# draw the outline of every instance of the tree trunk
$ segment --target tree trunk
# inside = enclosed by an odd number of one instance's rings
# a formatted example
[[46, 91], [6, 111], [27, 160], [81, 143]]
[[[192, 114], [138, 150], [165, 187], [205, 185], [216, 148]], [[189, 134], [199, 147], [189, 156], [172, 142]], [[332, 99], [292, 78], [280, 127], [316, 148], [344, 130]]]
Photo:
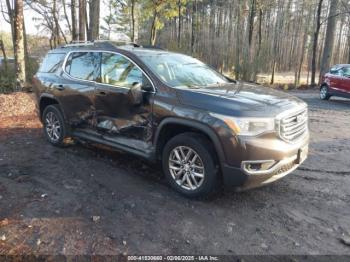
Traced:
[[72, 28], [72, 40], [74, 41], [78, 40], [77, 26], [76, 11], [76, 0], [71, 0], [71, 18], [72, 22], [71, 20]]
[[350, 33], [348, 36], [348, 41], [347, 39], [348, 43], [348, 64], [350, 64]]
[[272, 84], [270, 85], [274, 84], [275, 70], [276, 66], [276, 62], [274, 59], [273, 64], [272, 71], [270, 84]]
[[5, 50], [4, 44], [2, 39], [0, 39], [0, 48], [2, 52], [4, 64], [5, 70], [6, 72], [8, 68], [7, 59], [7, 58]]
[[131, 34], [131, 40], [134, 44], [135, 42], [136, 44], [137, 40], [135, 29], [136, 24], [135, 17], [135, 0], [131, 0], [131, 31], [132, 29]]
[[178, 35], [177, 40], [178, 48], [182, 47], [181, 46], [181, 11], [182, 5], [181, 0], [178, 0]]
[[72, 29], [68, 16], [66, 8], [66, 4], [65, 0], [62, 0], [62, 4], [64, 13], [65, 19], [67, 23], [70, 34], [72, 34]]
[[58, 23], [59, 30], [66, 44], [68, 43], [67, 39], [60, 25]]
[[79, 40], [81, 41], [85, 41], [86, 39], [86, 33], [85, 29], [86, 23], [86, 4], [85, 0], [79, 0]]
[[239, 80], [240, 76], [240, 38], [241, 31], [240, 33], [241, 15], [241, 0], [239, 0], [238, 3], [237, 13], [236, 20], [236, 39], [235, 58], [235, 79], [238, 80]]
[[192, 15], [191, 32], [191, 53], [192, 55], [195, 51], [196, 33], [196, 29], [197, 9], [197, 0], [194, 0], [192, 3]]
[[336, 64], [342, 63], [340, 61], [341, 58], [340, 55], [341, 49], [342, 39], [344, 24], [345, 21], [344, 17], [342, 17], [340, 25], [340, 29], [338, 37], [337, 44], [335, 51], [336, 51], [334, 55], [333, 63]]
[[150, 41], [150, 45], [155, 46], [157, 35], [157, 30], [156, 25], [158, 17], [158, 15], [155, 11], [154, 14], [154, 16], [152, 21], [151, 30]]
[[327, 29], [326, 33], [325, 44], [322, 59], [320, 71], [320, 78], [329, 69], [331, 61], [333, 51], [336, 25], [337, 19], [336, 15], [337, 13], [338, 1], [340, 0], [332, 0], [331, 2], [329, 16], [327, 24]]
[[311, 85], [314, 86], [316, 85], [315, 79], [316, 77], [316, 62], [317, 50], [319, 34], [320, 29], [321, 25], [321, 20], [320, 22], [321, 16], [322, 6], [323, 0], [319, 0], [317, 12], [316, 27], [316, 29], [314, 33], [313, 48], [312, 53], [311, 78]]
[[23, 23], [23, 27], [24, 43], [24, 51], [25, 57], [24, 55], [25, 59], [26, 73], [26, 78], [27, 80], [30, 79], [31, 76], [28, 74], [30, 73], [28, 69], [29, 69], [30, 63], [29, 65], [29, 60], [28, 43], [27, 39], [26, 28], [25, 23]]
[[89, 7], [89, 23], [88, 36], [88, 40], [92, 41], [98, 39], [99, 37], [99, 27], [100, 7], [100, 0], [90, 0]]
[[251, 0], [250, 12], [249, 19], [249, 27], [248, 42], [249, 48], [251, 47], [253, 34], [254, 26], [255, 11], [256, 7], [256, 0]]
[[24, 39], [24, 35], [23, 26], [24, 22], [23, 11], [23, 0], [15, 0], [15, 35], [15, 48], [16, 52], [15, 52], [16, 74], [16, 91], [20, 91], [21, 90], [25, 87], [26, 81], [26, 73], [25, 60]]
[[13, 46], [13, 51], [15, 54], [15, 17], [15, 11], [11, 4], [10, 0], [6, 0], [6, 3], [7, 9], [10, 25], [12, 38]]
[[52, 13], [54, 21], [55, 26], [54, 27], [54, 33], [56, 42], [55, 45], [56, 46], [60, 44], [60, 35], [59, 24], [57, 16], [57, 10], [56, 3], [57, 5], [57, 0], [53, 0], [53, 6]]

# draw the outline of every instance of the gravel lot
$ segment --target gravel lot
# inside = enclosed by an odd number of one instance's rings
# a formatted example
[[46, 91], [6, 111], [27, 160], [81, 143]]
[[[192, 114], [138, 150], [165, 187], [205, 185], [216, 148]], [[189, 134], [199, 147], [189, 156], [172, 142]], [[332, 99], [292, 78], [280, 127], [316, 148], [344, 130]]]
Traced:
[[85, 145], [75, 145], [65, 149], [54, 148], [45, 141], [40, 124], [33, 113], [0, 118], [0, 254], [98, 254], [102, 255], [125, 254], [200, 254], [225, 255], [250, 254], [350, 254], [350, 100], [334, 98], [326, 102], [319, 100], [316, 91], [293, 92], [309, 104], [310, 112], [311, 145], [309, 158], [300, 168], [280, 181], [265, 187], [240, 193], [228, 189], [214, 199], [198, 201], [185, 199], [167, 186], [157, 166], [150, 165], [133, 156]]

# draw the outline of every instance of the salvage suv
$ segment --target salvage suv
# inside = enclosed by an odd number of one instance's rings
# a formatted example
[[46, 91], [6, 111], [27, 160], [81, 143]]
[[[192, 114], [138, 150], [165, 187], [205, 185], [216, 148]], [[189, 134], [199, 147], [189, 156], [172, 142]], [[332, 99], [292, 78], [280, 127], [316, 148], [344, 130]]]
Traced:
[[302, 101], [290, 95], [257, 85], [232, 80], [220, 74], [207, 65], [192, 57], [155, 48], [146, 48], [132, 44], [119, 46], [111, 42], [97, 42], [69, 44], [49, 51], [34, 79], [34, 88], [37, 98], [38, 112], [47, 140], [55, 146], [65, 146], [68, 137], [103, 144], [122, 151], [128, 152], [152, 161], [160, 161], [165, 175], [171, 186], [188, 197], [204, 196], [216, 191], [222, 184], [242, 190], [270, 183], [288, 174], [297, 168], [307, 158], [309, 137], [307, 105]]

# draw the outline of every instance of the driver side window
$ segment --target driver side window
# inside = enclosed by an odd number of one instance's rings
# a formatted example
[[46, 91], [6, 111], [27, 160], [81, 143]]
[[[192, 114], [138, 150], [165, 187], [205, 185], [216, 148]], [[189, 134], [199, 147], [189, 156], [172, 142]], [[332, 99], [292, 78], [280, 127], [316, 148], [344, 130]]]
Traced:
[[142, 83], [143, 75], [142, 71], [133, 63], [129, 60], [121, 55], [116, 54], [112, 53], [102, 53], [101, 68], [101, 83], [122, 87], [130, 88], [135, 82]]

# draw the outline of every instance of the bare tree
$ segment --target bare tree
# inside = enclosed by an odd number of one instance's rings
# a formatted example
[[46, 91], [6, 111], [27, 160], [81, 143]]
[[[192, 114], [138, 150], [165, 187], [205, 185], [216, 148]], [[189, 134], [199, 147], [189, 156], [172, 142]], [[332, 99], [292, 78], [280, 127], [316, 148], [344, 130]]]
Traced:
[[100, 0], [90, 0], [89, 3], [89, 19], [88, 36], [88, 40], [93, 40], [98, 39], [99, 35], [99, 28], [100, 8]]
[[329, 69], [333, 52], [334, 43], [335, 35], [335, 31], [337, 19], [337, 12], [338, 4], [339, 0], [332, 0], [330, 6], [329, 19], [328, 17], [326, 36], [325, 40], [325, 44], [323, 53], [320, 71], [320, 76], [322, 75]]
[[313, 44], [312, 55], [312, 65], [311, 80], [311, 84], [312, 86], [316, 85], [315, 79], [316, 77], [316, 61], [317, 51], [318, 41], [321, 24], [321, 16], [323, 0], [319, 0], [318, 5], [317, 11], [316, 28], [314, 34]]
[[136, 43], [138, 40], [138, 17], [136, 9], [136, 0], [132, 0], [130, 1], [131, 7], [129, 8], [131, 8], [130, 12], [131, 16], [131, 41]]
[[7, 56], [5, 51], [5, 47], [2, 39], [0, 39], [0, 49], [2, 53], [3, 57], [4, 65], [6, 72], [8, 68], [7, 60]]
[[77, 24], [76, 13], [76, 0], [71, 0], [71, 16], [72, 32], [72, 40], [78, 40]]
[[[9, 0], [6, 0], [6, 5], [4, 8], [2, 0], [1, 2], [0, 2], [2, 14], [5, 21], [10, 24], [12, 40], [13, 44], [13, 50], [15, 53], [15, 27], [14, 23], [15, 21], [14, 17], [15, 17], [14, 3]], [[5, 9], [6, 7], [6, 11]]]
[[86, 40], [86, 0], [79, 0], [79, 40], [84, 41]]
[[15, 0], [15, 15], [14, 19], [15, 23], [15, 49], [16, 71], [16, 91], [21, 90], [25, 87], [26, 81], [26, 70], [25, 61], [24, 38], [24, 32], [23, 27], [24, 23], [23, 10], [23, 0]]

